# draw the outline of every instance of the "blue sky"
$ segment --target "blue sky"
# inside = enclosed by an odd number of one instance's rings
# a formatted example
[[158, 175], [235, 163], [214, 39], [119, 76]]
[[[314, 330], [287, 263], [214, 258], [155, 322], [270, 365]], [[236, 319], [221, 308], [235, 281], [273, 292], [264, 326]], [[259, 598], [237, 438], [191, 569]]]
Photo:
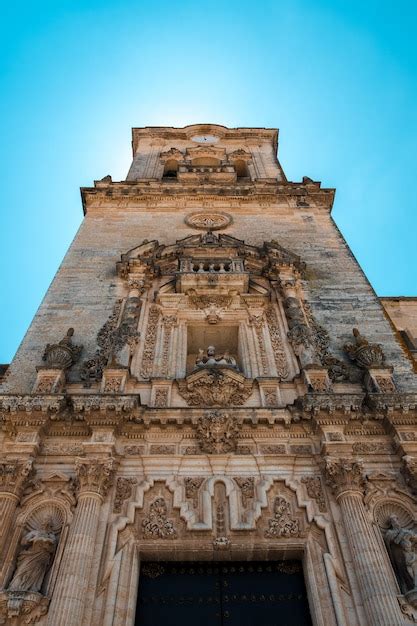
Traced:
[[20, 1], [3, 5], [0, 26], [0, 132], [2, 139], [0, 174], [2, 181], [1, 214], [1, 253], [0, 362], [10, 362], [83, 216], [78, 188], [110, 173], [115, 181], [125, 178], [131, 158], [131, 126], [182, 125], [208, 121], [229, 126], [280, 127], [280, 159], [290, 181], [307, 175], [337, 190], [333, 216], [378, 294], [383, 295], [416, 295], [416, 221], [417, 195], [414, 188], [417, 138], [417, 4], [415, 0], [391, 2], [370, 0], [176, 1]]

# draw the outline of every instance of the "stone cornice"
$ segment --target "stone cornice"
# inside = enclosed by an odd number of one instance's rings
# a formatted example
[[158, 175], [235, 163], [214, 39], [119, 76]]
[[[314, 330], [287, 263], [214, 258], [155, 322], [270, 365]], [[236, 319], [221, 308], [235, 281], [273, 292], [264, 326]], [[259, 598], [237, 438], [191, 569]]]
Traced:
[[265, 179], [250, 183], [229, 185], [222, 185], [206, 183], [198, 186], [193, 183], [163, 182], [157, 179], [114, 182], [95, 181], [95, 187], [81, 187], [81, 192], [84, 214], [93, 202], [101, 201], [99, 205], [123, 201], [162, 202], [177, 199], [185, 201], [195, 202], [197, 198], [201, 201], [208, 200], [212, 202], [230, 200], [234, 200], [244, 204], [255, 200], [259, 202], [275, 202], [279, 201], [294, 202], [300, 196], [310, 198], [315, 207], [331, 210], [334, 198], [335, 190], [331, 188], [321, 188], [319, 183], [288, 182], [284, 184], [273, 179]]

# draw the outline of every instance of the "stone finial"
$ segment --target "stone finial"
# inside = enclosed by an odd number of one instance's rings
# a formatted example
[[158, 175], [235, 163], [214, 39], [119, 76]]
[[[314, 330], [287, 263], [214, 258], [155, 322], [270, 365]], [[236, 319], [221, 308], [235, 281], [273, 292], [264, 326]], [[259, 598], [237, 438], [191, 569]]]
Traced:
[[70, 368], [74, 363], [78, 361], [80, 355], [83, 347], [82, 345], [78, 346], [73, 344], [72, 339], [74, 332], [74, 328], [69, 328], [65, 336], [56, 344], [47, 344], [43, 356], [43, 360], [48, 368], [65, 370]]
[[366, 478], [363, 471], [363, 466], [361, 461], [352, 459], [324, 457], [324, 471], [326, 483], [332, 490], [338, 499], [344, 492], [353, 491], [363, 493], [366, 485]]
[[111, 457], [103, 461], [96, 459], [84, 459], [78, 458], [76, 461], [76, 467], [79, 490], [79, 493], [92, 492], [98, 494], [104, 498], [112, 485], [116, 468], [116, 460]]
[[358, 329], [354, 327], [353, 331], [353, 335], [355, 339], [355, 343], [347, 343], [343, 346], [346, 353], [347, 353], [351, 360], [355, 361], [359, 366], [365, 369], [381, 366], [384, 364], [385, 356], [381, 346], [377, 344], [370, 343], [365, 337], [361, 335]]

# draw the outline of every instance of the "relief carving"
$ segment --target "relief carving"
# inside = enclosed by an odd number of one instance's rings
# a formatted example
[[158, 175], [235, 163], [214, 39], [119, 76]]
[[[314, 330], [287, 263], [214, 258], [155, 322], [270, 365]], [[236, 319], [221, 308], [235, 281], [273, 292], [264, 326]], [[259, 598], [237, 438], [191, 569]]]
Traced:
[[384, 536], [385, 541], [392, 565], [398, 581], [400, 588], [406, 599], [414, 608], [417, 608], [417, 532], [413, 529], [408, 529], [401, 526], [399, 519], [394, 513], [388, 518], [389, 525]]
[[116, 490], [114, 503], [113, 508], [113, 513], [121, 513], [122, 509], [123, 502], [131, 497], [133, 489], [133, 486], [137, 484], [137, 479], [129, 477], [119, 477], [116, 482]]
[[160, 308], [156, 305], [151, 305], [149, 313], [146, 335], [142, 361], [141, 377], [146, 379], [152, 376], [154, 361], [158, 324], [160, 313]]
[[160, 497], [152, 502], [149, 508], [149, 515], [142, 521], [143, 537], [146, 539], [175, 539], [177, 534], [172, 521], [167, 519], [167, 506], [164, 498]]
[[266, 311], [265, 315], [269, 331], [278, 377], [284, 379], [288, 377], [289, 373], [287, 359], [285, 352], [279, 327], [274, 309], [271, 305]]
[[255, 481], [254, 477], [234, 477], [235, 482], [236, 482], [240, 489], [242, 494], [242, 505], [246, 508], [249, 500], [255, 498]]
[[162, 357], [161, 374], [166, 377], [168, 374], [169, 359], [172, 330], [177, 323], [177, 319], [175, 315], [164, 315], [162, 318], [163, 332], [162, 353]]
[[273, 509], [274, 517], [268, 520], [269, 527], [265, 532], [265, 537], [269, 538], [284, 537], [299, 537], [301, 532], [299, 522], [297, 519], [291, 516], [291, 507], [289, 502], [281, 496], [275, 497]]
[[238, 432], [239, 430], [237, 420], [227, 412], [213, 410], [215, 411], [208, 411], [198, 420], [197, 427], [197, 436], [199, 440], [200, 447], [202, 451], [211, 454], [223, 454], [236, 450]]
[[251, 394], [253, 386], [253, 381], [244, 377], [243, 375], [231, 369], [219, 368], [201, 368], [201, 370], [193, 372], [183, 380], [177, 380], [178, 390], [180, 394], [187, 402], [191, 406], [238, 406], [244, 404]]
[[155, 393], [154, 406], [158, 408], [163, 408], [167, 406], [168, 402], [169, 390], [166, 388], [155, 389]]
[[316, 501], [318, 507], [320, 512], [325, 512], [327, 508], [322, 485], [320, 478], [315, 476], [304, 476], [302, 479], [302, 483], [306, 485], [307, 495], [312, 499]]
[[264, 318], [263, 314], [257, 315], [253, 314], [249, 316], [249, 321], [250, 325], [254, 328], [256, 336], [260, 354], [262, 375], [268, 375], [269, 372], [267, 355], [263, 330], [264, 330]]
[[194, 508], [198, 508], [198, 493], [201, 486], [204, 481], [204, 477], [185, 477], [184, 479], [185, 491], [185, 495], [186, 499], [192, 500]]

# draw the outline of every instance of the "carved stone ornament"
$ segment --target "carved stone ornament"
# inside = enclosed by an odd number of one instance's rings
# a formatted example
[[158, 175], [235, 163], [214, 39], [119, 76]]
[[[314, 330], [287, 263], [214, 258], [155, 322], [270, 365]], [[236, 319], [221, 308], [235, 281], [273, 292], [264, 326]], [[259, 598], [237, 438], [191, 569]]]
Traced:
[[408, 486], [413, 493], [413, 494], [417, 494], [417, 458], [407, 455], [402, 458], [403, 463], [402, 470], [405, 480]]
[[193, 505], [196, 509], [198, 505], [198, 493], [201, 486], [204, 481], [204, 477], [184, 477], [185, 493], [185, 498], [193, 500]]
[[248, 504], [248, 500], [255, 498], [255, 481], [254, 477], [234, 477], [235, 482], [236, 482], [240, 489], [242, 494], [242, 503], [245, 508]]
[[103, 461], [94, 459], [76, 459], [76, 466], [79, 489], [80, 493], [91, 492], [98, 494], [104, 498], [112, 485], [116, 468], [116, 463], [113, 458], [109, 458]]
[[197, 424], [197, 434], [201, 450], [210, 454], [223, 454], [236, 450], [238, 432], [239, 428], [236, 419], [226, 412], [214, 410], [215, 411], [207, 411], [199, 420]]
[[224, 229], [232, 223], [232, 219], [231, 216], [225, 213], [203, 211], [205, 212], [196, 212], [189, 215], [185, 219], [185, 223], [192, 228], [208, 231]]
[[164, 498], [159, 497], [150, 504], [148, 516], [142, 521], [143, 535], [144, 539], [175, 539], [177, 534], [172, 521], [167, 519], [167, 506]]
[[30, 479], [34, 472], [33, 467], [33, 459], [26, 460], [8, 460], [0, 462], [0, 492], [8, 492], [20, 497], [23, 492], [28, 480]]
[[20, 618], [22, 624], [31, 624], [40, 620], [48, 612], [49, 599], [41, 594], [36, 592], [22, 591], [0, 591], [0, 624], [16, 623], [13, 621]]
[[405, 597], [408, 603], [417, 609], [417, 530], [405, 528], [401, 525], [401, 521], [397, 515], [391, 514], [388, 521], [388, 527], [384, 534], [384, 538], [393, 568], [401, 590]]
[[140, 303], [136, 298], [128, 299], [123, 309], [123, 300], [119, 299], [115, 304], [111, 315], [99, 331], [97, 335], [97, 344], [99, 347], [94, 356], [84, 362], [80, 374], [81, 379], [87, 382], [92, 382], [101, 380], [103, 374], [103, 370], [111, 359], [116, 359], [117, 356], [127, 344], [129, 347], [137, 341], [138, 335], [136, 327], [140, 312]]
[[113, 513], [121, 513], [122, 509], [123, 502], [131, 497], [133, 489], [133, 486], [137, 484], [137, 479], [132, 477], [119, 477], [116, 482], [116, 490], [114, 503], [113, 508]]
[[382, 349], [380, 345], [370, 343], [366, 338], [362, 336], [357, 328], [353, 328], [353, 334], [355, 338], [355, 343], [348, 343], [344, 345], [344, 349], [348, 356], [362, 368], [377, 367], [383, 365], [385, 357]]
[[291, 507], [289, 502], [284, 497], [279, 496], [275, 498], [273, 510], [274, 514], [273, 518], [268, 519], [269, 527], [265, 532], [265, 537], [269, 538], [284, 537], [300, 537], [300, 528], [299, 521], [291, 515]]
[[218, 367], [220, 368], [202, 368], [198, 371], [192, 373], [183, 380], [177, 380], [178, 390], [180, 394], [187, 402], [191, 406], [213, 406], [221, 407], [242, 405], [249, 397], [252, 391], [253, 385], [253, 381], [245, 378], [242, 374], [232, 369]]
[[357, 460], [343, 458], [341, 459], [337, 458], [325, 457], [324, 462], [324, 468], [326, 483], [333, 491], [337, 497], [346, 492], [352, 491], [356, 492], [363, 493], [366, 483], [366, 479], [363, 472], [363, 466], [361, 461]]
[[49, 369], [60, 369], [65, 370], [70, 368], [73, 364], [77, 362], [80, 356], [83, 346], [78, 346], [73, 344], [72, 339], [74, 332], [74, 328], [69, 328], [64, 338], [56, 344], [47, 344], [43, 356], [43, 360]]
[[307, 495], [312, 499], [316, 501], [318, 508], [320, 512], [326, 512], [326, 503], [323, 490], [322, 483], [320, 477], [316, 476], [305, 476], [302, 478], [302, 482], [306, 487]]

